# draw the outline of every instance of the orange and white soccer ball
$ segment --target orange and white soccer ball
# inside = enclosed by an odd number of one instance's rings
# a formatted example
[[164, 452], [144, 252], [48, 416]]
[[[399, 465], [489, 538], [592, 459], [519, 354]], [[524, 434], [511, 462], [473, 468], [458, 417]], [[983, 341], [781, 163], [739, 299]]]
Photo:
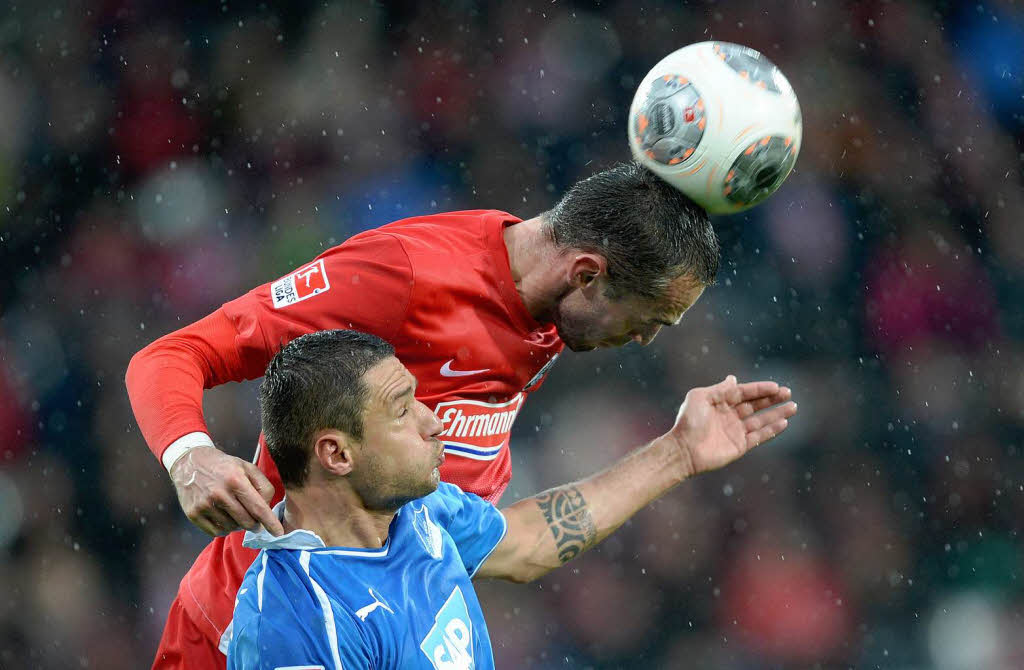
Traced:
[[667, 55], [644, 77], [634, 97], [629, 114], [629, 142], [635, 158], [712, 213], [720, 214], [740, 211], [761, 202], [779, 188], [792, 169], [801, 146], [802, 120], [798, 99], [782, 72], [758, 51], [736, 44], [715, 41], [692, 44]]

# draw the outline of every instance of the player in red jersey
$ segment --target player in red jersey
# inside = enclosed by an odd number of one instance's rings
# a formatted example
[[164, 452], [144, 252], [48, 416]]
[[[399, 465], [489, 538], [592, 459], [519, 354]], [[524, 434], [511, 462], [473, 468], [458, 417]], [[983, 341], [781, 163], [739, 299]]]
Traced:
[[676, 324], [714, 279], [718, 266], [718, 242], [705, 212], [647, 170], [631, 162], [603, 171], [575, 185], [551, 211], [526, 221], [496, 210], [476, 210], [405, 219], [356, 236], [288, 275], [257, 288], [202, 319], [150, 344], [133, 358], [125, 378], [133, 409], [147, 444], [168, 469], [184, 511], [198, 527], [217, 537], [201, 554], [183, 580], [171, 609], [154, 668], [223, 668], [235, 593], [256, 552], [241, 547], [241, 533], [223, 534], [262, 523], [274, 535], [283, 531], [269, 507], [280, 499], [282, 489], [277, 471], [261, 441], [254, 464], [221, 453], [213, 445], [202, 414], [202, 390], [227, 382], [258, 378], [280, 346], [303, 334], [324, 329], [349, 328], [369, 332], [388, 340], [405, 366], [419, 379], [417, 398], [435, 411], [445, 427], [441, 435], [447, 456], [442, 478], [496, 503], [511, 478], [508, 435], [525, 398], [538, 387], [564, 345], [575, 351], [652, 341], [662, 326]]

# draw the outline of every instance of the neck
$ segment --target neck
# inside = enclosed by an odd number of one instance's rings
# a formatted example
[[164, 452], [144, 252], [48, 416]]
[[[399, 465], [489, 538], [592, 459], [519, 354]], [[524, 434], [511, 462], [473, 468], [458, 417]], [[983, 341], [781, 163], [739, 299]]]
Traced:
[[553, 319], [553, 312], [562, 294], [562, 269], [557, 261], [559, 256], [557, 247], [544, 230], [542, 217], [538, 216], [517, 224], [505, 227], [503, 234], [511, 269], [517, 291], [527, 310], [539, 323], [550, 323]]
[[300, 489], [288, 490], [283, 523], [285, 532], [302, 529], [314, 532], [330, 547], [335, 546], [373, 549], [382, 547], [387, 539], [390, 524], [396, 514], [393, 510], [388, 512], [367, 510], [355, 494], [347, 487], [334, 490], [330, 486], [308, 485]]

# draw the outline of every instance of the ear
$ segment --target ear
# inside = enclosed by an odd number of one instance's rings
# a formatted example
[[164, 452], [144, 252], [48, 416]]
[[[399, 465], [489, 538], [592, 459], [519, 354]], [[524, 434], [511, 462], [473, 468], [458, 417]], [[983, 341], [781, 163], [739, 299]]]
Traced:
[[568, 284], [574, 288], [584, 289], [592, 285], [600, 277], [607, 274], [607, 260], [599, 254], [588, 252], [577, 252], [572, 257], [572, 261], [569, 267]]
[[337, 430], [323, 430], [316, 435], [313, 447], [313, 461], [318, 463], [328, 474], [335, 476], [346, 476], [352, 472], [354, 465], [354, 442], [347, 434]]

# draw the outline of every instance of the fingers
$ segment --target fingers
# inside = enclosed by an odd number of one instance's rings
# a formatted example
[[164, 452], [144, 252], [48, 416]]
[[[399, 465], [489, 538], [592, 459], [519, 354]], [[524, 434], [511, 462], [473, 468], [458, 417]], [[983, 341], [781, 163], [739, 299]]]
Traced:
[[[248, 499], [253, 497], [241, 491], [232, 491], [234, 498], [230, 494], [217, 502], [217, 507], [231, 518], [236, 526], [244, 529], [253, 530], [258, 526], [257, 522], [251, 514], [247, 510], [248, 506]], [[259, 499], [261, 503], [263, 499]]]
[[202, 512], [194, 522], [205, 532], [213, 536], [223, 535], [238, 529], [238, 525], [234, 521], [227, 513], [216, 507], [210, 507]]
[[283, 526], [267, 503], [247, 478], [242, 483], [232, 487], [225, 493], [216, 497], [216, 502], [190, 518], [202, 531], [214, 536], [226, 534], [240, 528], [254, 530], [261, 524], [272, 534], [276, 536], [283, 534]]
[[761, 410], [774, 405], [788, 401], [792, 395], [791, 389], [783, 386], [778, 388], [777, 392], [773, 395], [763, 397], [750, 401], [742, 402], [736, 405], [736, 410], [741, 419], [749, 416]]
[[[281, 536], [284, 532], [283, 526], [267, 502], [267, 496], [262, 493], [259, 482], [255, 481], [257, 477], [249, 472], [249, 480], [235, 492], [238, 499], [245, 508], [250, 518], [254, 518], [269, 532], [275, 536]], [[265, 482], [265, 487], [269, 487], [271, 499], [273, 494], [273, 485], [257, 470], [258, 477]]]
[[253, 463], [245, 463], [245, 468], [246, 474], [252, 484], [267, 503], [271, 502], [275, 492], [275, 488], [268, 478]]
[[796, 414], [798, 408], [795, 402], [787, 402], [744, 419], [743, 424], [747, 433], [746, 437], [747, 449], [774, 438], [788, 427], [788, 419]]
[[736, 405], [743, 402], [750, 401], [774, 395], [779, 391], [780, 387], [776, 382], [768, 381], [759, 381], [755, 382], [749, 382], [735, 385], [726, 392], [725, 399], [731, 404]]
[[220, 534], [216, 525], [212, 520], [207, 518], [205, 515], [200, 514], [198, 515], [189, 517], [190, 521], [203, 532], [211, 536], [215, 537]]
[[751, 449], [772, 439], [782, 433], [788, 426], [788, 419], [780, 419], [772, 423], [757, 430], [748, 433], [746, 437], [746, 443], [747, 449]]
[[261, 523], [273, 535], [283, 535], [283, 526], [268, 505], [275, 493], [273, 484], [253, 464], [226, 454], [212, 447], [199, 447], [190, 451], [187, 458], [179, 459], [172, 468], [171, 477], [178, 494], [179, 502], [189, 519], [202, 530], [211, 535], [221, 535], [241, 528], [254, 529]]
[[754, 431], [783, 419], [788, 419], [797, 413], [797, 403], [790, 401], [784, 404], [776, 406], [748, 417], [743, 420], [744, 427], [748, 433]]
[[720, 382], [708, 388], [708, 399], [713, 403], [728, 401], [729, 395], [736, 386], [736, 377], [733, 375], [729, 375]]

